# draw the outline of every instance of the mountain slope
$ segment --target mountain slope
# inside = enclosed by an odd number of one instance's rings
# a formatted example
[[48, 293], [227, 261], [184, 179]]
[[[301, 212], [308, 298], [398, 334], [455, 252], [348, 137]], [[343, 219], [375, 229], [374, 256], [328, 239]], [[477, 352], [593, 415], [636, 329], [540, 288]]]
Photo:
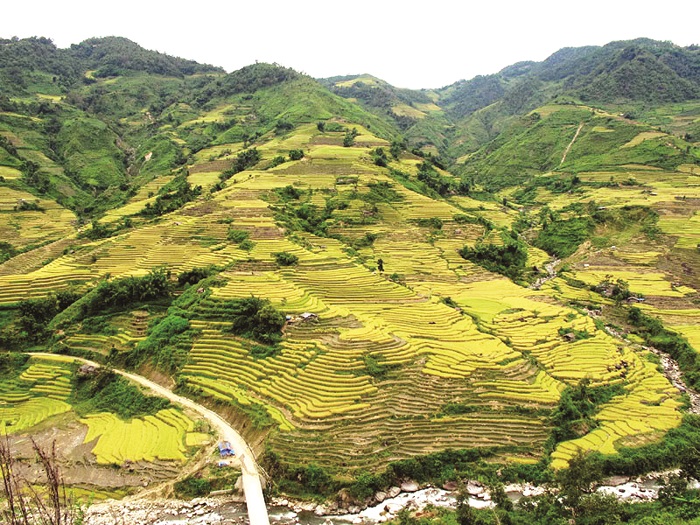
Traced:
[[[229, 74], [204, 68], [205, 73], [188, 75], [188, 64], [143, 53], [119, 39], [102, 44], [134, 51], [134, 60], [106, 60], [109, 77], [87, 73], [102, 67], [98, 54], [85, 56], [79, 79], [57, 97], [38, 82], [18, 89], [18, 97], [0, 100], [0, 166], [4, 193], [0, 227], [10, 240], [0, 246], [0, 345], [18, 349], [34, 344], [65, 353], [79, 353], [171, 377], [182, 391], [239, 417], [249, 437], [267, 451], [264, 461], [284, 490], [303, 492], [307, 486], [325, 494], [388, 468], [399, 477], [428, 477], [415, 459], [430, 455], [435, 475], [454, 476], [455, 455], [517, 467], [501, 469], [505, 476], [550, 476], [580, 452], [597, 451], [622, 464], [630, 447], [644, 459], [628, 469], [674, 464], [672, 455], [654, 447], [673, 429], [688, 431], [679, 390], [660, 372], [647, 345], [675, 351], [690, 386], [700, 385], [700, 360], [697, 356], [698, 234], [700, 152], [687, 135], [700, 108], [698, 102], [642, 106], [634, 86], [624, 92], [620, 70], [655, 72], [674, 86], [672, 97], [691, 95], [693, 52], [637, 41], [641, 53], [625, 54], [629, 45], [562, 51], [545, 64], [519, 63], [497, 74], [432, 92], [408, 93], [366, 75], [318, 81], [274, 64], [255, 64]], [[585, 77], [598, 93], [612, 94], [604, 103], [580, 103]], [[641, 112], [634, 119], [606, 101], [620, 98]], [[667, 119], [673, 129], [666, 132], [646, 122]], [[464, 156], [446, 171], [446, 155]]]

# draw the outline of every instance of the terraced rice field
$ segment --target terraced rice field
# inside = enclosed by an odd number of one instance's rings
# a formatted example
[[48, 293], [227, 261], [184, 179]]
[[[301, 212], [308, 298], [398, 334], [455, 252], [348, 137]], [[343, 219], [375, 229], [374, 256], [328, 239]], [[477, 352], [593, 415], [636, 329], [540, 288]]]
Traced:
[[[679, 401], [667, 380], [629, 346], [603, 333], [589, 317], [563, 305], [563, 300], [594, 300], [593, 293], [556, 278], [537, 291], [525, 288], [463, 260], [456, 251], [485, 234], [483, 226], [456, 224], [455, 215], [477, 211], [499, 225], [509, 226], [519, 215], [512, 209], [463, 197], [437, 201], [404, 188], [371, 162], [369, 148], [389, 145], [360, 126], [355, 148], [342, 148], [342, 133], [321, 135], [312, 123], [290, 138], [273, 137], [259, 148], [264, 162], [293, 148], [304, 148], [305, 158], [264, 171], [252, 170], [236, 174], [222, 191], [203, 197], [155, 223], [94, 243], [23, 275], [0, 276], [0, 303], [11, 303], [105, 275], [138, 275], [163, 264], [174, 272], [210, 265], [221, 266], [225, 285], [211, 288], [193, 312], [192, 326], [200, 330], [179, 380], [209, 397], [246, 408], [260, 406], [277, 427], [268, 440], [288, 462], [305, 465], [313, 458], [317, 464], [355, 471], [375, 469], [392, 460], [449, 448], [500, 446], [506, 455], [541, 454], [550, 429], [545, 417], [535, 415], [556, 405], [564, 388], [588, 377], [594, 384], [623, 382], [628, 394], [614, 399], [595, 416], [601, 425], [581, 439], [559, 445], [554, 456], [561, 467], [579, 447], [611, 451], [631, 438], [648, 439], [680, 423]], [[87, 441], [97, 440], [94, 451], [100, 463], [161, 459], [184, 460], [185, 446], [200, 439], [181, 416], [163, 412], [154, 417], [123, 422], [108, 414], [89, 415]], [[365, 222], [367, 203], [354, 194], [346, 209], [333, 211], [328, 230], [356, 240], [371, 232], [377, 239], [354, 253], [341, 241], [298, 231], [294, 242], [275, 220], [272, 191], [290, 185], [313, 193], [310, 202], [322, 208], [329, 196], [355, 191], [354, 184], [342, 184], [347, 177], [357, 178], [357, 194], [369, 192], [368, 181], [390, 182], [400, 199], [379, 203]], [[278, 354], [264, 359], [254, 357], [249, 343], [232, 335], [216, 312], [223, 301], [252, 295], [268, 299], [287, 314], [316, 313], [319, 320], [288, 324]], [[671, 287], [667, 275], [645, 265], [663, 255], [639, 250], [620, 254], [629, 267], [607, 266], [576, 267], [574, 277], [595, 285], [608, 275], [628, 280], [632, 289], [670, 299], [684, 298], [693, 291]], [[212, 165], [235, 154], [242, 145], [228, 144], [201, 151], [191, 170], [191, 180], [203, 185], [214, 180]], [[74, 347], [106, 352], [114, 340], [69, 335], [67, 341]], [[636, 188], [635, 198], [652, 203], [673, 197], [679, 179], [674, 179], [655, 197]], [[229, 227], [246, 231], [255, 245], [248, 251], [226, 240]], [[580, 199], [622, 202], [616, 188], [598, 188]], [[297, 266], [278, 268], [273, 253], [287, 251], [300, 258]], [[148, 196], [141, 194], [109, 217], [116, 219], [143, 205]], [[548, 260], [544, 252], [532, 249], [528, 264], [541, 266]], [[450, 415], [444, 410], [448, 403], [470, 407], [466, 414]], [[562, 338], [560, 331], [586, 333], [589, 337], [572, 342]], [[440, 230], [419, 226], [418, 219], [441, 219]], [[417, 158], [394, 163], [404, 171], [414, 173]], [[553, 210], [564, 205], [559, 196], [546, 195]], [[368, 357], [384, 366], [384, 374], [369, 369]], [[224, 109], [218, 108], [205, 118], [217, 120]], [[488, 238], [498, 244], [500, 233], [492, 232]], [[380, 257], [386, 271], [375, 270]], [[643, 419], [653, 412], [653, 424]]]
[[[89, 427], [84, 442], [88, 443], [96, 441], [92, 451], [96, 458], [98, 464], [109, 465], [120, 465], [126, 461], [136, 462], [143, 461], [153, 462], [157, 460], [185, 462], [187, 433], [193, 431], [194, 423], [177, 409], [160, 410], [156, 415], [123, 421], [113, 414], [109, 413], [92, 414], [80, 420]], [[194, 434], [195, 440], [201, 440], [203, 436]]]
[[[75, 228], [72, 224], [77, 218], [74, 213], [50, 200], [41, 200], [30, 194], [25, 192], [4, 187], [0, 196], [0, 239], [10, 243], [19, 250], [57, 240], [75, 233]], [[23, 202], [39, 206], [41, 210], [30, 210], [19, 212], [14, 211], [16, 207], [21, 206]]]
[[66, 362], [40, 360], [32, 357], [30, 365], [16, 380], [0, 382], [0, 433], [9, 434], [21, 432], [35, 426], [44, 421], [56, 415], [71, 411], [71, 406], [66, 402], [71, 392], [70, 376], [71, 372]]
[[566, 467], [569, 459], [580, 450], [593, 450], [608, 454], [615, 453], [620, 445], [628, 445], [624, 438], [635, 438], [631, 441], [636, 445], [644, 442], [644, 438], [654, 440], [662, 433], [680, 424], [681, 415], [678, 410], [680, 403], [677, 398], [677, 391], [663, 378], [656, 373], [655, 365], [647, 361], [639, 363], [640, 358], [628, 352], [625, 357], [631, 360], [629, 379], [630, 389], [626, 395], [617, 397], [602, 406], [595, 419], [599, 422], [599, 426], [581, 438], [561, 443], [552, 454], [552, 468]]

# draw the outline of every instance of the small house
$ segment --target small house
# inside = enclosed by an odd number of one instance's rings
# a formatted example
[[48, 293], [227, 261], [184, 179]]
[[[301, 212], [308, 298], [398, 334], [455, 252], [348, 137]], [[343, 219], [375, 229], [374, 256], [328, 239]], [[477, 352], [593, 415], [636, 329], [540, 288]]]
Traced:
[[230, 442], [226, 441], [221, 441], [218, 445], [221, 457], [234, 456], [235, 456], [235, 452], [232, 448]]

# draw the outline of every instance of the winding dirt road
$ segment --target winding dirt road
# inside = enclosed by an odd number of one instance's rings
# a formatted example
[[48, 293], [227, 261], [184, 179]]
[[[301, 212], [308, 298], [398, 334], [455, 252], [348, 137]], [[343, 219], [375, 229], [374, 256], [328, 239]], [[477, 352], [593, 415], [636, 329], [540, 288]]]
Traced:
[[[139, 375], [116, 369], [112, 369], [114, 372], [149, 389], [158, 395], [198, 413], [203, 417], [216, 429], [220, 439], [231, 443], [241, 464], [242, 481], [250, 525], [269, 525], [269, 519], [266, 505], [264, 500], [260, 475], [255, 458], [249, 446], [239, 433], [228, 424], [223, 418], [213, 411], [189, 399], [176, 394], [164, 387]], [[71, 359], [96, 367], [102, 367], [97, 363], [86, 359], [70, 356]], [[56, 354], [44, 353], [30, 353], [39, 357], [56, 358]]]

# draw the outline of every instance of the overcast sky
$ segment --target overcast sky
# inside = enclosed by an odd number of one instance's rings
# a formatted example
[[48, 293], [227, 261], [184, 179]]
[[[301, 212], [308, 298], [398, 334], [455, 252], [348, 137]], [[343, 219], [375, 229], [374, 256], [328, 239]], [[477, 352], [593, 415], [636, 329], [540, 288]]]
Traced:
[[680, 0], [648, 3], [637, 0], [592, 0], [574, 2], [542, 0], [519, 1], [415, 0], [229, 0], [203, 0], [196, 2], [118, 0], [111, 2], [92, 0], [31, 0], [3, 2], [0, 24], [0, 38], [40, 36], [51, 38], [58, 47], [66, 47], [93, 36], [124, 36], [146, 48], [222, 67], [229, 72], [257, 61], [276, 62], [316, 77], [370, 73], [402, 88], [435, 88], [482, 74], [494, 73], [506, 66], [522, 60], [540, 61], [564, 46], [602, 45], [611, 41], [643, 37], [670, 41], [683, 46], [700, 43], [700, 0]]

